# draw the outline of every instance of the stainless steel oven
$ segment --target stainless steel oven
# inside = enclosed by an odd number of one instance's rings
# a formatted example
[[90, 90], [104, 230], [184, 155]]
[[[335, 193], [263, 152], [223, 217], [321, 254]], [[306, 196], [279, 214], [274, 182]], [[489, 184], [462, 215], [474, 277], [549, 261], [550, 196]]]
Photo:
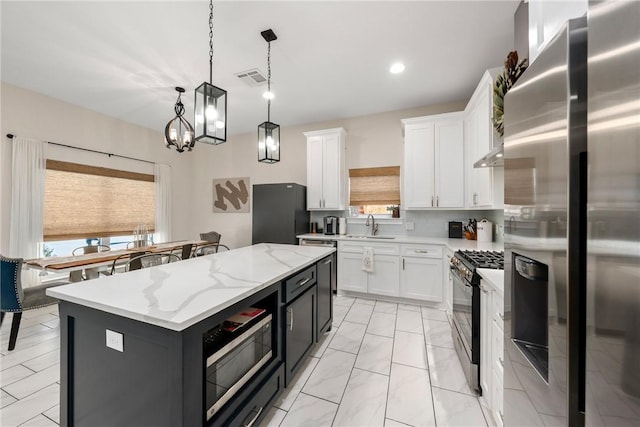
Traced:
[[480, 301], [480, 278], [475, 269], [480, 268], [503, 269], [504, 264], [503, 253], [494, 251], [457, 251], [451, 259], [450, 268], [453, 279], [453, 323], [452, 334], [454, 345], [468, 382], [472, 389], [481, 392], [479, 380], [480, 352], [480, 318], [481, 314]]
[[273, 318], [271, 314], [267, 314], [230, 333], [222, 324], [207, 333], [204, 340], [206, 361], [206, 419], [208, 420], [246, 384], [273, 356], [273, 331], [272, 324]]

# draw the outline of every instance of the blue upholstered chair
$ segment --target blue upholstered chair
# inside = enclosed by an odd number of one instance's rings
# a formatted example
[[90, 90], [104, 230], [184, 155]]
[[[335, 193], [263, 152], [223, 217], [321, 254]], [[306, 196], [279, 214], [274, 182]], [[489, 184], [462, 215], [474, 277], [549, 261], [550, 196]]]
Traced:
[[22, 289], [21, 278], [23, 258], [8, 258], [0, 255], [0, 308], [1, 312], [0, 325], [4, 319], [5, 312], [12, 312], [13, 314], [8, 351], [14, 350], [16, 342], [22, 314], [23, 311], [38, 308], [49, 305], [55, 304], [59, 301], [45, 294], [45, 289], [66, 283], [64, 282], [59, 282]]

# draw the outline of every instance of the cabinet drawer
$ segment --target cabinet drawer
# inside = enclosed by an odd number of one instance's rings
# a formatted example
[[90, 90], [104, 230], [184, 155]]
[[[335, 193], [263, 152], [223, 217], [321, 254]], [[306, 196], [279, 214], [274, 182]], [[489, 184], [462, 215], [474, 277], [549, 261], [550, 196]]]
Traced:
[[399, 255], [400, 251], [399, 245], [395, 244], [366, 243], [360, 243], [356, 244], [352, 243], [340, 243], [339, 248], [339, 252], [352, 253], [357, 253], [362, 254], [365, 247], [369, 247], [373, 249], [374, 255]]
[[283, 301], [287, 303], [291, 301], [306, 290], [308, 288], [316, 283], [316, 264], [291, 277], [284, 282], [284, 288], [282, 294]]
[[268, 412], [274, 399], [284, 387], [284, 367], [281, 365], [273, 374], [257, 387], [257, 392], [241, 406], [243, 407], [233, 419], [229, 425], [240, 426], [245, 426], [258, 425]]
[[442, 246], [432, 245], [401, 245], [401, 255], [409, 257], [436, 258], [441, 259], [443, 254], [443, 250]]
[[497, 322], [492, 322], [492, 344], [493, 358], [495, 366], [493, 367], [494, 371], [498, 371], [502, 377], [503, 372], [504, 368], [504, 337], [503, 330], [495, 323]]
[[497, 292], [494, 292], [492, 313], [493, 311], [493, 320], [502, 331], [504, 328], [504, 318], [503, 320], [504, 306], [503, 299], [499, 296]]
[[502, 378], [494, 371], [492, 381], [492, 393], [493, 397], [492, 412], [495, 420], [498, 427], [503, 427], [503, 385]]

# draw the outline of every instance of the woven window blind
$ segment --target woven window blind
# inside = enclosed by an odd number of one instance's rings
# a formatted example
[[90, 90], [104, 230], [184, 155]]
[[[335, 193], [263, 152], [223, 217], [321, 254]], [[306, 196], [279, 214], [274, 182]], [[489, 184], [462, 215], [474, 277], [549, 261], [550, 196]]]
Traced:
[[363, 168], [349, 170], [350, 184], [350, 206], [371, 205], [386, 205], [384, 204], [396, 205], [400, 204], [400, 166], [393, 166], [391, 167]]
[[146, 223], [150, 230], [155, 229], [155, 188], [153, 175], [130, 172], [57, 161], [47, 160], [44, 212], [44, 241], [52, 241], [94, 237], [105, 237], [131, 234], [138, 223]]

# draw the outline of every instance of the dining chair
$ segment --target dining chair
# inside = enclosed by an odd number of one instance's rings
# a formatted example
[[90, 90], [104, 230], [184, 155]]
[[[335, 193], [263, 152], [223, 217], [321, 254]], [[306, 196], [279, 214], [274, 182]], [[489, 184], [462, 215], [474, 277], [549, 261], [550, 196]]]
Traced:
[[197, 247], [197, 245], [193, 243], [187, 243], [182, 246], [181, 255], [182, 260], [192, 258]]
[[159, 265], [180, 261], [181, 257], [175, 254], [171, 253], [147, 253], [130, 259], [125, 265], [125, 271], [129, 271], [137, 269], [146, 268]]
[[221, 234], [214, 231], [210, 231], [212, 232], [200, 233], [200, 239], [209, 243], [219, 243], [221, 238]]
[[[120, 255], [113, 260], [111, 267], [109, 271], [103, 274], [110, 275], [115, 275], [117, 267], [124, 264], [125, 259], [131, 260], [142, 255], [149, 253], [151, 253], [147, 251], [142, 251], [138, 252], [133, 252], [128, 254], [124, 254]], [[137, 270], [143, 267], [139, 261], [130, 265], [129, 271], [133, 270]]]
[[34, 309], [49, 305], [56, 304], [58, 300], [48, 296], [44, 293], [48, 288], [70, 283], [68, 282], [54, 282], [31, 287], [22, 288], [21, 275], [23, 263], [23, 258], [10, 258], [0, 255], [0, 326], [4, 320], [5, 312], [13, 312], [8, 351], [14, 350], [16, 342], [23, 311]]
[[198, 247], [197, 248], [194, 253], [194, 257], [198, 257], [218, 253], [220, 248], [226, 249], [226, 251], [230, 250], [228, 246], [218, 243], [214, 243], [210, 244], [204, 244]]
[[[101, 272], [104, 273], [106, 270], [103, 268], [100, 267], [96, 268], [89, 268], [81, 270], [73, 271], [69, 273], [69, 277], [70, 281], [75, 282], [92, 279], [98, 278]], [[95, 245], [89, 245], [83, 246], [76, 248], [72, 251], [72, 256], [110, 251], [110, 246], [101, 244]]]

